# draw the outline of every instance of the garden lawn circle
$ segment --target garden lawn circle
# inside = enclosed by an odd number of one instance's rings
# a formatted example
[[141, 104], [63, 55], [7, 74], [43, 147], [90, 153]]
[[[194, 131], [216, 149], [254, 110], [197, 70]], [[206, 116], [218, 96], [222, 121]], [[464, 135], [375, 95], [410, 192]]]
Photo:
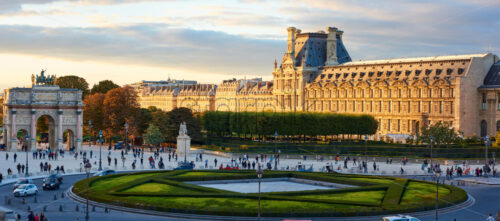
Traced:
[[[263, 179], [280, 178], [298, 179], [340, 184], [346, 188], [306, 190], [302, 191], [270, 192], [262, 193], [261, 197], [262, 215], [270, 217], [327, 217], [371, 215], [405, 213], [435, 209], [436, 183], [402, 178], [345, 174], [277, 171], [264, 171]], [[254, 170], [228, 171], [211, 170], [195, 171], [184, 171], [165, 171], [126, 173], [90, 178], [90, 186], [89, 197], [92, 201], [125, 207], [166, 212], [208, 215], [239, 216], [256, 216], [258, 207], [258, 193], [242, 193], [200, 186], [189, 182], [195, 182], [221, 180], [245, 180], [257, 178]], [[442, 208], [458, 204], [467, 200], [467, 195], [465, 191], [455, 186], [440, 184], [439, 193], [439, 207]], [[73, 193], [82, 197], [86, 197], [86, 180], [82, 180], [74, 184]]]

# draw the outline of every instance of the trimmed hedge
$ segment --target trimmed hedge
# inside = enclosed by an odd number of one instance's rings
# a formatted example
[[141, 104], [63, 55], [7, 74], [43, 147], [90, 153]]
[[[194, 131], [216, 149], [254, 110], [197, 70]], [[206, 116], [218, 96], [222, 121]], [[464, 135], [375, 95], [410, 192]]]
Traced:
[[[256, 179], [255, 171], [222, 171], [214, 170], [206, 172], [208, 176], [203, 176], [204, 171], [192, 171], [199, 176], [188, 176], [191, 171], [149, 172], [118, 174], [101, 177], [94, 177], [90, 179], [90, 200], [121, 206], [139, 208], [159, 211], [183, 213], [192, 213], [209, 215], [256, 216], [256, 210], [238, 204], [256, 205], [258, 195], [254, 193], [239, 193], [209, 188], [183, 182], [182, 181], [224, 180], [231, 179]], [[409, 181], [408, 179], [388, 177], [300, 172], [264, 171], [264, 178], [276, 178], [280, 177], [306, 179], [354, 185], [358, 187], [327, 190], [317, 190], [286, 192], [263, 193], [261, 198], [263, 202], [263, 216], [284, 216], [303, 217], [326, 216], [348, 216], [375, 215], [393, 213], [403, 213], [433, 209], [433, 200], [408, 204], [403, 206], [400, 202]], [[325, 194], [365, 192], [363, 191], [386, 191], [383, 199], [379, 202], [370, 202], [345, 199], [319, 199], [315, 197], [305, 197]], [[176, 193], [163, 193], [123, 192], [126, 190], [150, 182], [164, 184], [187, 190]], [[459, 188], [442, 184], [440, 188], [446, 188], [450, 190], [450, 194], [443, 196], [439, 206], [443, 207], [462, 202], [467, 199], [467, 194]], [[151, 176], [140, 178], [127, 183], [118, 183], [102, 191], [94, 190], [97, 181], [105, 179], [113, 179], [128, 175], [147, 174], [151, 172]], [[82, 180], [74, 184], [73, 191], [77, 194], [85, 198], [86, 180]], [[362, 180], [357, 180], [355, 178], [388, 179], [388, 184], [384, 184]], [[201, 204], [192, 204], [197, 206], [192, 207], [182, 203], [184, 198], [193, 199], [186, 202], [192, 203], [199, 200]], [[273, 211], [267, 211], [265, 205], [274, 205]], [[420, 182], [425, 184], [434, 185], [433, 183], [423, 181], [411, 180], [411, 182]], [[220, 206], [221, 202], [234, 202], [236, 207], [231, 203]], [[201, 206], [205, 203], [214, 201], [208, 206]], [[288, 208], [287, 205], [294, 205], [294, 209]]]

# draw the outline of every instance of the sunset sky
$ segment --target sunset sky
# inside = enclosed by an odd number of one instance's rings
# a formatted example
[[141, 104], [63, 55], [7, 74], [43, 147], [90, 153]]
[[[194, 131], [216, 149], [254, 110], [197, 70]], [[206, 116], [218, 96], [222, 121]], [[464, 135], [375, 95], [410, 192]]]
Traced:
[[60, 76], [72, 74], [86, 78], [90, 85], [107, 78], [121, 85], [142, 80], [164, 80], [170, 76], [176, 79], [196, 80], [200, 82], [217, 83], [226, 78], [263, 77], [270, 80], [274, 59], [280, 61], [286, 46], [286, 28], [293, 25], [305, 32], [316, 32], [330, 26], [337, 27], [344, 31], [344, 42], [353, 59], [358, 60], [479, 53], [490, 52], [500, 55], [500, 0], [449, 0], [445, 1], [427, 0], [404, 1], [400, 0], [373, 1], [361, 0], [346, 1], [336, 0], [296, 0], [292, 1], [244, 0], [210, 1], [206, 0], [161, 1], [146, 0], [0, 0], [0, 89], [30, 84], [30, 76], [46, 68], [48, 73]]

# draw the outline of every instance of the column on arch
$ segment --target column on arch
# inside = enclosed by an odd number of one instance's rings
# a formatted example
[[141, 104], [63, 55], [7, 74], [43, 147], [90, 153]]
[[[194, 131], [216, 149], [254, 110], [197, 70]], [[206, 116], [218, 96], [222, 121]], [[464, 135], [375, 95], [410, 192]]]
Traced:
[[12, 121], [10, 122], [11, 124], [11, 131], [10, 129], [11, 138], [9, 142], [10, 142], [10, 151], [14, 151], [16, 152], [18, 151], [17, 144], [18, 144], [17, 139], [16, 119], [17, 110], [12, 110], [11, 113], [12, 116], [11, 117]]
[[30, 142], [29, 149], [32, 150], [36, 149], [36, 110], [31, 110], [31, 123]]
[[57, 125], [58, 123], [57, 136], [57, 150], [61, 150], [63, 147], [63, 124], [62, 126], [63, 122], [62, 118], [63, 116], [63, 112], [60, 108], [57, 113], [58, 115], [58, 120]]
[[76, 148], [78, 151], [81, 150], [82, 146], [82, 126], [83, 128], [82, 121], [82, 111], [83, 110], [79, 109], [77, 111], [77, 116], [76, 133], [77, 138], [76, 141]]

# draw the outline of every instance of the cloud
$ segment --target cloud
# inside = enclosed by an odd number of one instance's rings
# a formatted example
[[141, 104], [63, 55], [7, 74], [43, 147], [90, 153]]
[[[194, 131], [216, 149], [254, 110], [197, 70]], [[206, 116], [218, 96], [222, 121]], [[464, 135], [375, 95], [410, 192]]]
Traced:
[[137, 24], [139, 25], [99, 28], [49, 28], [29, 26], [0, 26], [0, 44], [0, 53], [30, 54], [31, 55], [53, 57], [75, 60], [85, 60], [120, 63], [147, 65], [159, 67], [184, 68], [206, 72], [226, 74], [265, 74], [270, 73], [275, 56], [279, 55], [285, 45], [284, 41], [252, 39], [220, 32], [173, 28], [160, 24]]

